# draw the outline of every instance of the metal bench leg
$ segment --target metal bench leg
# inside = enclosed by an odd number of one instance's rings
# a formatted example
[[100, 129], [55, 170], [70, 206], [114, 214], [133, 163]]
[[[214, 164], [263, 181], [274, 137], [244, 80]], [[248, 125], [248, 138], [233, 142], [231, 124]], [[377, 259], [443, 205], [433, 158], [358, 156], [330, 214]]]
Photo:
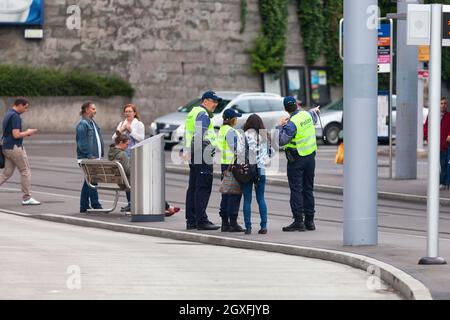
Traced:
[[119, 191], [116, 191], [115, 194], [113, 206], [109, 209], [88, 209], [87, 211], [90, 213], [107, 213], [111, 212], [115, 210], [118, 202], [119, 195]]

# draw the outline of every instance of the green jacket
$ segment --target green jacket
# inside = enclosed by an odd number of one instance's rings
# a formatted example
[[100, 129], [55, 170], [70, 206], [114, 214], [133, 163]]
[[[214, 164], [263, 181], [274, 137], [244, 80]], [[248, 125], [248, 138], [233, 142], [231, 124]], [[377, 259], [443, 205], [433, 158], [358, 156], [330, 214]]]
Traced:
[[129, 181], [130, 181], [130, 162], [126, 154], [126, 152], [116, 147], [115, 144], [110, 144], [110, 149], [108, 153], [108, 160], [111, 161], [118, 161], [122, 166], [124, 170]]

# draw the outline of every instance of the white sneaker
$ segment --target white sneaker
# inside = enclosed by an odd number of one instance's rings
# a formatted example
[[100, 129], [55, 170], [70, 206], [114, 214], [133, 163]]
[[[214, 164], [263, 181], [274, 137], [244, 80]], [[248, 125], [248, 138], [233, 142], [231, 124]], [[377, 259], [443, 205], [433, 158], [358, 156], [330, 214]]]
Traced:
[[22, 201], [22, 205], [38, 205], [42, 204], [38, 201], [32, 198], [29, 199], [25, 201]]
[[442, 184], [439, 186], [439, 190], [443, 190], [447, 189], [447, 186]]

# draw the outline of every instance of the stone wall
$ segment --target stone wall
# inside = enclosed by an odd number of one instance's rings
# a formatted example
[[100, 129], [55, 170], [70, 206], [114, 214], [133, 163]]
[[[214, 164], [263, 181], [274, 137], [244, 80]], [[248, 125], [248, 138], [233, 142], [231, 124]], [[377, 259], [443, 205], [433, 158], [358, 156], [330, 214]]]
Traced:
[[[94, 120], [100, 125], [104, 137], [111, 137], [122, 118], [122, 106], [128, 102], [126, 98], [117, 96], [106, 99], [95, 97], [29, 97], [31, 104], [29, 108], [22, 116], [22, 126], [23, 130], [30, 128], [37, 128], [40, 133], [75, 133], [75, 127], [80, 118], [81, 105], [86, 101], [92, 101], [96, 104], [97, 110], [97, 114]], [[3, 115], [13, 104], [15, 98], [7, 97], [0, 97], [0, 114]]]
[[[133, 101], [137, 105], [147, 127], [154, 118], [172, 111], [207, 89], [222, 90], [262, 91], [260, 75], [250, 74], [250, 59], [247, 50], [252, 48], [260, 26], [257, 0], [248, 0], [248, 9], [246, 31], [240, 35], [240, 0], [185, 0], [47, 0], [45, 11], [44, 40], [30, 41], [23, 38], [23, 28], [0, 27], [0, 53], [3, 63], [54, 67], [63, 69], [77, 68], [107, 74], [115, 74], [128, 80], [137, 89]], [[291, 1], [289, 9], [289, 41], [286, 56], [286, 65], [304, 65], [304, 53], [302, 49], [296, 10], [296, 1]], [[71, 5], [78, 5], [81, 10], [81, 29], [69, 30], [65, 24], [69, 15], [66, 9]]]

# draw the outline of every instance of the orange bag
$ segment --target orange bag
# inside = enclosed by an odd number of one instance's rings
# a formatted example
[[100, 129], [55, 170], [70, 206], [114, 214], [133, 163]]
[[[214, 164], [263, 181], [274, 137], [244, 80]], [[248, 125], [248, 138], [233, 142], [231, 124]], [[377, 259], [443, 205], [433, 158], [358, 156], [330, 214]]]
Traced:
[[339, 146], [336, 154], [335, 161], [336, 164], [343, 164], [344, 160], [344, 143], [342, 142]]

